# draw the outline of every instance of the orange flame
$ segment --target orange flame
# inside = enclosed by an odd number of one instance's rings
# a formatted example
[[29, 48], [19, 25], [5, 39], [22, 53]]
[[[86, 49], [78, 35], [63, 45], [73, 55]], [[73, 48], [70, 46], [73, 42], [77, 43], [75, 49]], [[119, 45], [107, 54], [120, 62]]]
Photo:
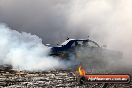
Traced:
[[80, 65], [78, 70], [79, 72], [80, 77], [81, 76], [85, 76], [86, 74], [86, 73], [85, 69], [81, 66]]

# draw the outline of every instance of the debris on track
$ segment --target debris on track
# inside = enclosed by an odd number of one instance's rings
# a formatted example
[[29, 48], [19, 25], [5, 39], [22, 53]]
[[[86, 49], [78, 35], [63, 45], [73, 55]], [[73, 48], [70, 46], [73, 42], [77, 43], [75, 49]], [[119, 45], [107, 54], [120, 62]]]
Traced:
[[112, 84], [98, 83], [89, 83], [82, 85], [79, 84], [77, 80], [77, 78], [74, 71], [68, 70], [56, 70], [54, 71], [37, 72], [18, 71], [0, 71], [0, 88], [4, 88], [2, 87], [9, 88], [18, 88], [16, 87], [23, 88], [37, 88], [35, 87], [40, 88], [57, 88], [55, 87], [68, 88], [66, 87], [71, 88], [130, 88], [132, 87], [132, 83], [131, 82], [128, 84], [114, 84], [110, 83]]

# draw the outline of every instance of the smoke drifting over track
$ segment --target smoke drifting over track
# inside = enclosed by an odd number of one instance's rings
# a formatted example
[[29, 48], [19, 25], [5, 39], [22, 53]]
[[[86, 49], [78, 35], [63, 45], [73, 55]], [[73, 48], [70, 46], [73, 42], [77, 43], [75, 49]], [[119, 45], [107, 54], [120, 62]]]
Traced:
[[44, 43], [49, 43], [54, 44], [58, 42], [57, 40], [63, 41], [67, 35], [73, 38], [84, 38], [89, 35], [100, 43], [101, 45], [106, 44], [109, 49], [119, 50], [119, 51], [123, 52], [124, 58], [125, 59], [122, 59], [123, 64], [119, 61], [117, 65], [122, 65], [131, 68], [132, 54], [131, 56], [132, 48], [132, 40], [130, 39], [132, 36], [132, 1], [130, 0], [69, 0], [71, 1], [65, 0], [25, 0], [27, 1], [21, 0], [0, 0], [0, 22], [6, 23], [10, 27], [18, 31], [24, 31], [30, 33], [35, 34], [42, 38]]
[[3, 24], [0, 24], [0, 65], [8, 64], [12, 65], [15, 69], [22, 70], [29, 70], [33, 71], [33, 70], [37, 71], [42, 70], [52, 70], [62, 68], [67, 68], [65, 67], [70, 66], [70, 62], [62, 61], [61, 61], [57, 58], [55, 58], [48, 56], [48, 54], [50, 50], [48, 47], [42, 44], [42, 40], [37, 36], [36, 35], [32, 35], [29, 33], [23, 32], [21, 33], [15, 30], [12, 30]]

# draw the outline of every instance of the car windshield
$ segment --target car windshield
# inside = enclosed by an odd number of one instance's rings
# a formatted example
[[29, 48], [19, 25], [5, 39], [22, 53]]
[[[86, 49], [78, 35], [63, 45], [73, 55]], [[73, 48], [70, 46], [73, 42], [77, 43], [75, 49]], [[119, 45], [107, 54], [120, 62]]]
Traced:
[[71, 40], [75, 40], [74, 39], [71, 39], [67, 40], [60, 45], [67, 45]]

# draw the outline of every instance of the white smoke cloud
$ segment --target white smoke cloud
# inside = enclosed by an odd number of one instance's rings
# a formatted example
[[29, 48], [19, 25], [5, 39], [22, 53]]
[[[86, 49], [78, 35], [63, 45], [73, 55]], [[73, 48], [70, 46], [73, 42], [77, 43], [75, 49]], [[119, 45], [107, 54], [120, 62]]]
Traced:
[[[131, 41], [132, 33], [132, 1], [130, 0], [73, 0], [70, 11], [69, 20], [70, 21], [68, 26], [71, 28], [73, 28], [75, 27], [74, 31], [77, 32], [84, 34], [84, 35], [89, 34], [90, 34], [92, 38], [96, 39], [101, 44], [106, 44], [108, 49], [116, 50], [122, 52], [124, 57], [125, 58], [121, 59], [117, 62], [114, 63], [120, 66], [125, 66], [131, 68], [132, 54], [131, 56], [132, 48], [132, 39]], [[124, 63], [120, 63], [121, 60]], [[108, 62], [110, 62], [109, 59]], [[118, 64], [119, 63], [121, 64]]]
[[8, 27], [4, 24], [0, 24], [0, 63], [1, 65], [6, 64], [12, 64], [15, 69], [24, 70], [48, 70], [52, 69], [61, 68], [59, 67], [65, 68], [68, 63], [60, 61], [59, 59], [48, 56], [48, 54], [50, 50], [51, 49], [42, 44], [42, 40], [37, 36], [36, 35], [32, 35], [29, 33], [23, 32], [21, 33], [15, 30], [13, 30]]

